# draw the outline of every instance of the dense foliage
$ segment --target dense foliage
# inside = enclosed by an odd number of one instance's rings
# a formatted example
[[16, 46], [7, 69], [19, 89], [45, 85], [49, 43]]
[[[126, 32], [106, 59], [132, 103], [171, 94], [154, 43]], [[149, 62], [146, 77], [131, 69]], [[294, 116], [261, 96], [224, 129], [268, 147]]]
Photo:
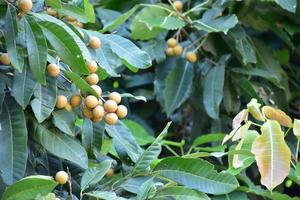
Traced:
[[300, 125], [300, 72], [299, 68], [300, 20], [296, 0], [268, 0], [246, 1], [214, 0], [181, 1], [131, 0], [74, 0], [70, 1], [52, 0], [0, 0], [0, 149], [0, 197], [4, 200], [104, 199], [111, 200], [133, 199], [144, 200], [186, 199], [190, 200], [207, 199], [299, 199], [300, 174], [299, 153]]

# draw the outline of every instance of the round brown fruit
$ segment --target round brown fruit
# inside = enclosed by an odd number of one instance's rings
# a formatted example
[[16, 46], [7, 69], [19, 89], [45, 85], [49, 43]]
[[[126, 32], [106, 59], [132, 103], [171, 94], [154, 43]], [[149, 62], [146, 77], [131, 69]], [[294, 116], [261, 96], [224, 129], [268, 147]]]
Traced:
[[19, 0], [18, 5], [18, 6], [21, 11], [25, 13], [29, 12], [32, 8], [32, 1], [30, 0]]
[[99, 97], [100, 95], [101, 97], [102, 91], [102, 90], [100, 86], [96, 85], [92, 85], [91, 87], [95, 90]]
[[88, 83], [90, 85], [95, 85], [99, 82], [99, 78], [97, 74], [93, 73], [89, 75], [86, 77], [87, 84]]
[[195, 63], [197, 60], [197, 55], [193, 52], [187, 52], [186, 57], [187, 60], [191, 63]]
[[174, 53], [176, 56], [180, 56], [182, 53], [183, 52], [183, 48], [179, 45], [178, 45], [173, 48], [174, 52]]
[[83, 106], [82, 112], [83, 116], [89, 119], [93, 118], [93, 114], [91, 110], [85, 106]]
[[101, 43], [100, 39], [94, 36], [91, 36], [89, 40], [89, 46], [94, 49], [100, 48], [101, 44]]
[[122, 119], [126, 117], [128, 112], [127, 108], [125, 108], [127, 107], [123, 105], [119, 105], [117, 109], [116, 113], [118, 117], [118, 118]]
[[175, 55], [174, 48], [168, 47], [166, 50], [166, 55], [169, 56], [174, 56]]
[[118, 116], [114, 113], [109, 113], [105, 115], [105, 122], [110, 125], [112, 125], [116, 124], [118, 120]]
[[93, 60], [89, 61], [86, 63], [86, 65], [90, 73], [95, 73], [96, 72], [98, 68], [97, 63]]
[[52, 16], [55, 17], [57, 16], [57, 11], [51, 8], [47, 8], [47, 13]]
[[2, 53], [1, 56], [1, 62], [5, 65], [9, 65], [10, 64], [10, 60], [8, 54], [9, 53]]
[[175, 47], [178, 43], [176, 39], [175, 38], [171, 38], [167, 40], [167, 43], [168, 47], [172, 47], [171, 48]]
[[68, 101], [66, 97], [67, 96], [62, 95], [58, 95], [60, 96], [57, 96], [56, 103], [56, 108], [61, 109], [65, 108], [68, 103]]
[[76, 22], [76, 19], [74, 17], [70, 16], [66, 16], [65, 19], [69, 22]]
[[89, 95], [88, 95], [85, 100], [85, 104], [88, 108], [92, 109], [96, 107], [98, 104], [98, 100], [95, 96]]
[[65, 109], [69, 112], [73, 111], [72, 110], [72, 105], [68, 102], [66, 106], [65, 105]]
[[180, 12], [181, 10], [182, 12], [183, 7], [183, 3], [182, 2], [177, 0], [178, 1], [174, 1], [174, 4], [173, 2], [175, 9], [176, 7], [176, 10]]
[[51, 63], [47, 65], [47, 71], [50, 76], [55, 77], [60, 73], [60, 71], [59, 66], [53, 63]]
[[111, 167], [106, 173], [106, 176], [109, 177], [113, 176], [114, 175], [114, 171]]
[[70, 100], [70, 103], [72, 107], [76, 107], [80, 106], [81, 102], [82, 99], [80, 95], [73, 95]]
[[92, 112], [93, 112], [93, 118], [99, 119], [100, 117], [102, 119], [105, 113], [103, 106], [98, 105], [98, 106], [95, 107]]
[[118, 105], [120, 103], [122, 99], [120, 94], [117, 92], [112, 92], [113, 93], [110, 93], [108, 98], [110, 98], [108, 99], [115, 101]]
[[112, 100], [107, 100], [104, 104], [104, 108], [106, 112], [112, 113], [116, 111], [118, 107], [116, 102]]
[[55, 180], [60, 184], [62, 185], [66, 183], [67, 182], [69, 177], [67, 173], [64, 171], [60, 171], [58, 172], [57, 172], [55, 176]]

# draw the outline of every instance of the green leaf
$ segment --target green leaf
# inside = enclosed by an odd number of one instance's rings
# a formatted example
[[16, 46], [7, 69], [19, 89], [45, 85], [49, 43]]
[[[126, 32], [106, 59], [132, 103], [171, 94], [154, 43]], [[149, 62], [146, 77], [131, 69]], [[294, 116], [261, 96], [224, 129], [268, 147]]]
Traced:
[[49, 6], [55, 8], [61, 8], [62, 7], [61, 2], [61, 0], [45, 0], [45, 3]]
[[155, 138], [149, 135], [149, 134], [145, 129], [145, 128], [141, 126], [141, 125], [136, 122], [132, 120], [126, 119], [122, 120], [122, 122], [129, 128], [133, 135], [138, 145], [142, 145], [141, 146], [152, 143], [155, 139]]
[[52, 113], [53, 118], [52, 119], [54, 125], [63, 132], [71, 136], [75, 136], [75, 123], [76, 117], [74, 114], [74, 113], [66, 111], [67, 110], [63, 109], [61, 110], [57, 110], [53, 112]]
[[47, 60], [47, 49], [48, 51], [46, 40], [44, 36], [43, 32], [41, 28], [35, 20], [34, 18], [30, 17], [26, 17], [25, 23], [26, 41], [28, 55], [29, 63], [30, 68], [33, 75], [41, 84], [45, 84], [46, 82], [45, 72]]
[[34, 92], [34, 97], [35, 97], [31, 102], [31, 106], [35, 116], [38, 121], [38, 122], [42, 122], [49, 117], [54, 109], [56, 103], [57, 89], [57, 83], [55, 78], [47, 76], [46, 78], [47, 83], [43, 86], [40, 84], [37, 85]]
[[237, 19], [236, 15], [227, 15], [229, 16], [225, 16], [214, 19], [206, 20], [208, 21], [204, 20], [200, 19], [200, 20], [193, 21], [193, 26], [197, 29], [203, 31], [205, 31], [209, 33], [214, 32], [224, 32], [225, 34], [238, 23], [238, 17]]
[[93, 23], [95, 23], [96, 17], [95, 18], [95, 13], [93, 5], [91, 4], [89, 0], [83, 0], [84, 12], [87, 17], [88, 21], [88, 22]]
[[164, 200], [169, 199], [184, 200], [188, 199], [189, 200], [210, 200], [210, 198], [204, 193], [188, 188], [181, 186], [173, 186], [171, 187], [167, 187], [161, 190], [154, 196], [153, 200]]
[[264, 104], [262, 100], [258, 95], [255, 89], [254, 88], [253, 84], [246, 78], [243, 77], [243, 78], [239, 80], [238, 85], [241, 90], [242, 94], [246, 101], [250, 102], [253, 99], [257, 99], [260, 104]]
[[91, 191], [93, 192], [85, 193], [84, 195], [92, 197], [99, 198], [105, 200], [126, 200], [125, 198], [119, 197], [115, 194], [117, 193], [106, 191]]
[[[213, 66], [209, 71], [205, 77], [204, 79], [203, 88], [203, 103], [206, 111], [209, 116], [214, 119], [218, 119], [219, 117], [219, 107], [221, 102], [223, 98], [223, 91], [225, 75], [225, 63], [220, 62], [217, 66]], [[223, 58], [227, 59], [228, 57], [227, 58], [223, 57]]]
[[252, 116], [257, 120], [261, 121], [265, 121], [265, 118], [262, 112], [261, 111], [261, 104], [256, 101], [258, 100], [253, 98], [247, 105], [247, 109], [248, 111], [251, 115]]
[[169, 117], [176, 109], [180, 107], [189, 96], [191, 91], [193, 76], [193, 66], [189, 63], [182, 59], [181, 59], [171, 71], [168, 75], [165, 81], [165, 88], [164, 92], [165, 104], [165, 109], [167, 113]]
[[24, 63], [24, 53], [17, 47], [16, 40], [18, 29], [16, 19], [17, 19], [16, 14], [15, 8], [12, 7], [14, 6], [9, 5], [6, 13], [4, 27], [3, 32], [7, 48], [7, 51], [12, 65], [18, 72], [22, 72], [23, 67]]
[[32, 121], [32, 132], [35, 140], [43, 146], [46, 150], [52, 154], [61, 158], [64, 159], [68, 160], [84, 169], [88, 169], [88, 159], [87, 154], [84, 148], [74, 139], [60, 132], [53, 129], [49, 129], [49, 127], [44, 124], [40, 124], [34, 120], [30, 120]]
[[138, 200], [148, 200], [151, 195], [156, 192], [155, 189], [154, 183], [153, 180], [154, 177], [153, 177], [149, 179], [143, 183], [142, 184], [139, 189], [139, 193], [138, 191], [136, 198]]
[[290, 12], [295, 13], [296, 13], [297, 4], [297, 0], [276, 0], [274, 1], [284, 9]]
[[138, 40], [145, 40], [152, 39], [159, 35], [163, 30], [164, 29], [158, 28], [154, 28], [151, 30], [148, 28], [146, 24], [141, 21], [150, 21], [154, 18], [160, 16], [165, 17], [169, 14], [164, 10], [159, 8], [151, 7], [145, 7], [133, 18], [132, 23], [130, 28], [131, 30], [132, 35], [131, 35], [133, 39]]
[[49, 176], [35, 175], [37, 176], [29, 176], [19, 181], [12, 185], [7, 188], [3, 195], [2, 200], [30, 200], [34, 199], [38, 195], [46, 195], [52, 191], [55, 187], [57, 184], [57, 182], [53, 180], [53, 178]]
[[141, 19], [140, 22], [142, 22], [146, 24], [148, 29], [151, 30], [153, 30], [153, 28], [161, 28], [169, 30], [175, 30], [183, 28], [185, 25], [184, 21], [177, 17], [171, 16], [158, 16], [160, 17], [156, 17], [150, 20], [151, 19]]
[[277, 186], [283, 182], [290, 172], [291, 152], [289, 148], [284, 139], [284, 134], [281, 130], [280, 124], [276, 121], [272, 121], [268, 120], [268, 121], [264, 123], [261, 129], [262, 134], [255, 139], [252, 146], [251, 152], [255, 155], [255, 159], [261, 176], [261, 183], [265, 186], [271, 191]]
[[136, 142], [132, 135], [131, 131], [120, 121], [115, 125], [114, 126], [106, 125], [105, 129], [109, 136], [113, 138], [113, 142], [115, 147], [117, 151], [117, 153], [119, 149], [120, 151], [118, 152], [125, 151], [132, 160], [133, 162], [137, 162], [138, 158], [139, 159], [143, 152], [142, 150]]
[[294, 119], [293, 126], [293, 132], [295, 136], [299, 138], [300, 136], [300, 120], [298, 119]]
[[208, 143], [214, 142], [218, 142], [222, 141], [225, 135], [221, 133], [217, 133], [213, 134], [208, 134], [197, 137], [193, 142], [193, 146], [197, 146]]
[[64, 73], [66, 76], [67, 77], [79, 88], [82, 93], [86, 95], [91, 94], [97, 97], [98, 97], [98, 95], [96, 91], [84, 80], [76, 73], [69, 71], [64, 71]]
[[81, 183], [80, 182], [81, 187], [81, 191], [83, 191], [91, 186], [93, 186], [97, 184], [105, 175], [110, 168], [111, 168], [112, 162], [111, 160], [104, 160], [98, 165], [100, 166], [89, 168], [87, 169], [82, 176]]
[[82, 131], [82, 143], [85, 147], [86, 149], [93, 150], [93, 148], [100, 150], [102, 146], [103, 148], [102, 142], [105, 128], [105, 124], [104, 122], [94, 123], [90, 120], [89, 119], [85, 119], [83, 124]]
[[27, 131], [25, 117], [22, 108], [14, 101], [12, 97], [5, 97], [2, 107], [2, 112], [0, 115], [1, 128], [0, 131], [0, 170], [3, 181], [7, 184], [11, 184], [16, 181], [22, 178], [25, 172], [27, 160]]
[[44, 33], [47, 39], [53, 47], [60, 58], [75, 72], [81, 74], [88, 74], [88, 70], [85, 64], [85, 60], [91, 60], [90, 54], [86, 46], [82, 41], [77, 34], [72, 31], [68, 26], [61, 21], [55, 18], [48, 15], [42, 14], [34, 13], [34, 15], [38, 20], [38, 22], [43, 28]]
[[133, 43], [127, 39], [117, 35], [111, 34], [105, 36], [101, 39], [107, 41], [110, 45], [111, 49], [121, 60], [129, 69], [134, 68], [141, 69], [145, 69], [151, 66], [152, 62], [150, 56], [145, 52], [141, 50]]
[[61, 9], [58, 9], [58, 13], [61, 15], [65, 16], [69, 16], [73, 17], [80, 22], [85, 23], [89, 22], [88, 21], [88, 19], [86, 15], [85, 14], [85, 10], [82, 8], [76, 5], [68, 4], [63, 4]]
[[225, 194], [231, 192], [237, 188], [239, 184], [235, 177], [229, 173], [225, 172], [218, 173], [218, 172], [214, 170], [214, 165], [204, 160], [199, 159], [185, 158], [175, 157], [171, 157], [162, 160], [156, 167], [155, 170], [158, 174], [174, 181], [189, 188], [197, 190], [205, 193], [217, 195], [220, 194]]
[[125, 23], [128, 18], [133, 15], [135, 11], [139, 8], [139, 5], [135, 5], [135, 6], [131, 8], [131, 9], [119, 16], [115, 19], [109, 23], [105, 25], [101, 31], [99, 32], [103, 33], [108, 31], [112, 31], [113, 30], [122, 24]]
[[121, 96], [123, 98], [132, 98], [136, 100], [147, 102], [147, 101], [146, 97], [142, 96], [135, 96], [129, 93], [122, 93]]
[[136, 163], [132, 171], [132, 175], [136, 175], [140, 173], [146, 173], [150, 168], [150, 164], [156, 159], [157, 159], [161, 151], [161, 144], [162, 140], [167, 134], [169, 128], [171, 124], [171, 122], [169, 122], [164, 129], [158, 136], [152, 144], [145, 150]]
[[227, 194], [219, 196], [215, 196], [211, 199], [214, 200], [248, 200], [247, 194], [242, 192], [234, 191], [236, 192], [234, 192]]
[[34, 91], [37, 84], [38, 83], [34, 80], [32, 75], [30, 71], [27, 63], [25, 63], [25, 66], [22, 73], [15, 71], [13, 81], [12, 92], [15, 99], [20, 106], [22, 106], [23, 109], [25, 109], [29, 103]]

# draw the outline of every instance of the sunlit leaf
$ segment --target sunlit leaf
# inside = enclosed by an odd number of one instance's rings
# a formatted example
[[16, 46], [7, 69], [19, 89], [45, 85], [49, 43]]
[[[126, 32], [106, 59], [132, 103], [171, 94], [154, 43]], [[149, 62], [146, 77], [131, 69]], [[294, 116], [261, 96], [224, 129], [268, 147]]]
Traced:
[[275, 120], [281, 124], [282, 125], [286, 127], [292, 127], [292, 119], [284, 112], [279, 109], [276, 109], [270, 106], [264, 106], [262, 109], [263, 114], [264, 114], [268, 119]]
[[265, 120], [263, 114], [260, 109], [261, 106], [262, 105], [257, 102], [257, 99], [251, 99], [251, 100], [247, 105], [248, 112], [253, 116], [256, 120], [263, 121]]
[[298, 137], [300, 137], [300, 120], [298, 119], [294, 119], [293, 128], [293, 133]]

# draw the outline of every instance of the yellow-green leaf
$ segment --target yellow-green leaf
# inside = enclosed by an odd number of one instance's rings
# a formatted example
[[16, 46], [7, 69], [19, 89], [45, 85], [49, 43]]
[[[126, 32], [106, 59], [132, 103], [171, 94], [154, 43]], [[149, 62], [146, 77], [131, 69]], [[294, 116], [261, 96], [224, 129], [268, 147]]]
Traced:
[[264, 121], [264, 117], [262, 113], [261, 112], [260, 107], [262, 105], [257, 102], [257, 99], [251, 99], [251, 100], [247, 105], [248, 112], [257, 120], [262, 121]]
[[292, 120], [286, 113], [279, 109], [276, 109], [270, 106], [264, 106], [262, 109], [263, 114], [269, 119], [278, 121], [280, 124], [286, 127], [292, 127]]
[[288, 175], [290, 171], [291, 152], [284, 139], [284, 134], [281, 130], [280, 124], [277, 121], [269, 120], [264, 123], [261, 129], [262, 134], [255, 139], [252, 146], [251, 152], [255, 155], [255, 159], [261, 176], [261, 183], [266, 186], [269, 190], [273, 190], [277, 186], [283, 182]]
[[298, 119], [294, 119], [293, 128], [293, 132], [295, 136], [300, 137], [300, 120]]

